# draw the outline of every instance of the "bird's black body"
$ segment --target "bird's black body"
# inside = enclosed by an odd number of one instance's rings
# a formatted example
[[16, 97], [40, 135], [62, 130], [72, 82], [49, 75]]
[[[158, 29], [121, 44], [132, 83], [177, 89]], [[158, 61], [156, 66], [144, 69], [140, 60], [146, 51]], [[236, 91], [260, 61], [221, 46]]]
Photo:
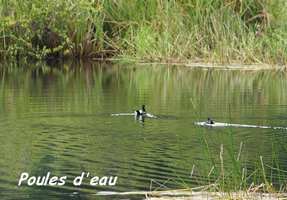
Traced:
[[142, 105], [142, 109], [140, 110], [136, 110], [135, 113], [136, 116], [144, 116], [146, 114], [145, 105]]
[[207, 122], [205, 123], [210, 124], [214, 124], [214, 121], [210, 118], [208, 116]]

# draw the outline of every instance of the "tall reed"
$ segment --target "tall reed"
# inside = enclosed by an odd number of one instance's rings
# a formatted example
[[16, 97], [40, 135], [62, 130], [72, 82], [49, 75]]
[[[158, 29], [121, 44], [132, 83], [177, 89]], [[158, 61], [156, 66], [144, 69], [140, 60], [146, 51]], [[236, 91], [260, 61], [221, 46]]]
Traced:
[[77, 0], [35, 0], [31, 1], [1, 0], [0, 5], [0, 52], [1, 56], [15, 57], [23, 57], [30, 56], [41, 59], [52, 55], [58, 57], [64, 56], [79, 57], [109, 57], [114, 56], [124, 58], [134, 58], [149, 61], [169, 61], [176, 62], [201, 61], [230, 63], [229, 62], [255, 63], [259, 62], [285, 64], [287, 55], [286, 38], [287, 34], [286, 13], [287, 3], [283, 0], [248, 0], [244, 1], [232, 0], [194, 0], [178, 1], [174, 0], [166, 1], [133, 1]]

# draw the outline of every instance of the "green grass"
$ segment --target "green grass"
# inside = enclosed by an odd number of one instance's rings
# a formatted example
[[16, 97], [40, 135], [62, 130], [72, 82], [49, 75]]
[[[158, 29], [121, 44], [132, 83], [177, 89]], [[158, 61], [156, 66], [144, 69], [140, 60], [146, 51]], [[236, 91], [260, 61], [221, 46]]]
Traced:
[[[281, 164], [280, 166], [280, 152], [279, 148], [285, 147], [284, 142], [279, 142], [274, 135], [270, 138], [270, 149], [271, 159], [265, 160], [263, 156], [259, 155], [254, 157], [250, 161], [248, 149], [246, 143], [249, 142], [239, 141], [235, 138], [236, 133], [230, 129], [222, 130], [222, 135], [218, 137], [210, 135], [210, 131], [199, 131], [204, 152], [202, 159], [207, 161], [204, 165], [195, 162], [192, 168], [193, 179], [196, 184], [205, 186], [205, 190], [215, 192], [237, 192], [242, 191], [247, 192], [258, 192], [275, 193], [286, 192], [286, 180], [287, 172]], [[204, 177], [209, 181], [207, 185], [206, 180], [203, 184], [201, 180], [197, 180], [196, 177]], [[184, 183], [181, 183], [181, 188], [190, 188], [190, 186]], [[221, 142], [221, 146], [214, 146], [214, 143], [218, 143]]]
[[243, 1], [233, 0], [211, 0], [161, 1], [157, 0], [143, 1], [128, 0], [124, 1], [84, 0], [50, 0], [19, 1], [15, 0], [0, 0], [0, 57], [31, 57], [41, 59], [49, 56], [86, 58], [91, 57], [111, 57], [130, 58], [147, 61], [166, 61], [177, 62], [198, 61], [228, 63], [232, 62], [249, 63], [256, 63], [261, 62], [268, 63], [285, 64], [287, 59], [287, 46], [285, 38], [287, 37], [287, 15], [285, 11], [287, 7], [285, 0], [247, 0]]

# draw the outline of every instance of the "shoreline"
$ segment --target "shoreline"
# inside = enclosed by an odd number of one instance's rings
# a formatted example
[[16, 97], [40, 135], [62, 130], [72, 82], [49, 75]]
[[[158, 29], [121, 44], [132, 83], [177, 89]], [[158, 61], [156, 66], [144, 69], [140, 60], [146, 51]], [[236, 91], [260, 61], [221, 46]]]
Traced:
[[126, 58], [105, 58], [104, 59], [100, 58], [80, 59], [74, 59], [70, 58], [62, 59], [40, 60], [32, 60], [28, 61], [25, 59], [19, 59], [21, 60], [13, 59], [1, 60], [0, 63], [8, 63], [6, 62], [14, 63], [12, 62], [19, 63], [44, 63], [52, 67], [53, 65], [63, 63], [63, 64], [71, 62], [72, 63], [100, 63], [123, 64], [131, 64], [147, 66], [148, 65], [160, 65], [173, 66], [184, 67], [193, 69], [212, 70], [224, 70], [233, 71], [231, 70], [240, 71], [253, 71], [270, 70], [283, 71], [287, 71], [287, 65], [272, 64], [264, 63], [253, 63], [247, 64], [236, 62], [229, 63], [211, 62], [206, 62], [202, 61], [198, 62], [189, 61], [185, 62], [167, 62], [147, 61], [139, 59]]
[[113, 61], [121, 62], [123, 61], [129, 63], [133, 63], [141, 65], [164, 65], [181, 66], [193, 68], [211, 69], [230, 70], [252, 70], [250, 71], [259, 70], [285, 70], [287, 69], [287, 65], [272, 64], [262, 63], [255, 63], [247, 64], [235, 62], [233, 63], [229, 63], [209, 62], [147, 62], [143, 60], [131, 59], [127, 59], [123, 58], [123, 59], [112, 58], [108, 59], [91, 59], [94, 61], [104, 61], [102, 62], [110, 61], [115, 62]]
[[[231, 199], [237, 199], [248, 200], [252, 199], [257, 200], [270, 200], [287, 199], [287, 193], [281, 192], [262, 192], [256, 190], [261, 188], [253, 188], [248, 191], [224, 192], [217, 192], [205, 191], [203, 187], [197, 187], [197, 188], [171, 190], [159, 191], [142, 191], [120, 192], [99, 192], [94, 195], [99, 196], [145, 196], [145, 200], [202, 200], [208, 200]], [[200, 188], [202, 189], [202, 191], [198, 190]], [[251, 190], [254, 189], [254, 191]]]
[[190, 192], [189, 196], [188, 194], [180, 196], [172, 196], [152, 197], [148, 197], [144, 200], [216, 200], [231, 199], [252, 200], [273, 200], [286, 199], [287, 197], [287, 193], [257, 193], [259, 192], [251, 193], [242, 192], [237, 192], [228, 193], [222, 192]]

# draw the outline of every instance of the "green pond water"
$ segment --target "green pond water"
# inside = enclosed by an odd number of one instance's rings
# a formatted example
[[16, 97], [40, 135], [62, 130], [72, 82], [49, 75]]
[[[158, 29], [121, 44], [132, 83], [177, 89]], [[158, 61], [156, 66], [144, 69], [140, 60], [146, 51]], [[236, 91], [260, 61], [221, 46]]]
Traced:
[[[210, 116], [218, 122], [287, 127], [287, 73], [275, 71], [231, 71], [192, 69], [183, 67], [130, 65], [120, 64], [88, 64], [62, 64], [50, 67], [43, 64], [2, 64], [0, 71], [0, 191], [1, 199], [141, 199], [144, 197], [95, 196], [96, 192], [109, 191], [116, 192], [143, 191], [158, 189], [174, 189], [204, 185], [214, 182], [220, 175], [221, 164], [220, 155], [221, 145], [224, 149], [222, 154], [225, 175], [235, 174], [244, 168], [247, 176], [256, 171], [257, 178], [247, 179], [248, 183], [262, 181], [260, 157], [264, 162], [266, 177], [276, 187], [286, 180], [283, 172], [287, 170], [287, 130], [262, 129], [258, 128], [208, 128], [196, 126], [193, 122], [204, 121]], [[26, 172], [33, 176], [44, 176], [49, 172], [54, 176], [68, 176], [64, 186], [29, 186], [25, 183], [19, 187], [18, 180], [22, 172]], [[94, 176], [118, 176], [116, 186], [90, 185], [88, 179], [84, 179], [82, 186], [73, 186], [73, 178], [79, 175], [83, 172], [88, 172]], [[112, 113], [130, 113], [139, 108], [144, 103], [149, 112], [159, 117], [155, 119], [135, 120], [133, 116], [111, 116]], [[240, 167], [234, 164], [240, 151]], [[271, 166], [280, 170], [271, 170]]]

